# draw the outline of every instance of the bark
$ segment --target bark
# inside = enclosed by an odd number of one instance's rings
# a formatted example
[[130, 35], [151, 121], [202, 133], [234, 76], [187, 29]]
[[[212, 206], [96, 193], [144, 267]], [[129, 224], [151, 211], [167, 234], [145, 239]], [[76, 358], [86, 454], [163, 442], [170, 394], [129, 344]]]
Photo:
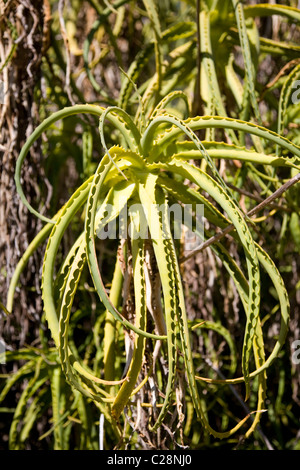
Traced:
[[[13, 0], [4, 2], [0, 0], [0, 53], [1, 73], [0, 78], [4, 94], [0, 108], [0, 268], [0, 300], [5, 304], [9, 283], [17, 263], [32, 239], [40, 227], [39, 221], [31, 215], [21, 202], [16, 191], [14, 180], [15, 164], [20, 151], [27, 138], [39, 123], [39, 97], [42, 57], [48, 45], [49, 7], [48, 2], [36, 0]], [[18, 340], [21, 344], [25, 341], [31, 321], [40, 318], [42, 306], [38, 295], [34, 294], [34, 288], [40, 289], [36, 284], [39, 279], [40, 260], [38, 254], [32, 258], [21, 280], [22, 288], [17, 294], [13, 314], [9, 319], [2, 317], [0, 325], [9, 341]], [[41, 164], [41, 143], [37, 142], [24, 165], [22, 185], [31, 204], [38, 208], [42, 196], [39, 190], [43, 175]]]

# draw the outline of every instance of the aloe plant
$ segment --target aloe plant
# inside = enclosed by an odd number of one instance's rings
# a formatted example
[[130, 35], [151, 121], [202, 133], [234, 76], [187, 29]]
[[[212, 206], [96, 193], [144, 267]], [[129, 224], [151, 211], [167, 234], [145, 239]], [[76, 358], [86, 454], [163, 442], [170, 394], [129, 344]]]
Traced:
[[[29, 137], [17, 161], [15, 180], [21, 200], [33, 214], [46, 224], [30, 245], [20, 262], [11, 283], [6, 309], [12, 311], [16, 286], [30, 256], [47, 240], [43, 262], [42, 289], [45, 317], [54, 345], [51, 379], [55, 446], [64, 449], [66, 438], [58, 410], [60, 381], [65, 380], [74, 394], [73, 409], [80, 413], [82, 403], [92, 403], [111, 425], [112, 435], [121, 442], [131, 415], [136, 417], [141, 409], [150, 409], [146, 431], [151, 435], [173, 420], [176, 412], [182, 428], [185, 419], [178, 393], [184, 389], [189, 419], [196, 419], [204, 433], [224, 440], [238, 432], [249, 438], [257, 428], [266, 405], [267, 374], [284, 345], [289, 325], [289, 296], [280, 272], [264, 247], [258, 241], [260, 219], [254, 220], [242, 210], [235, 191], [231, 189], [231, 177], [220, 172], [218, 161], [235, 162], [237, 168], [247, 168], [252, 179], [260, 183], [272, 199], [271, 182], [276, 189], [282, 184], [276, 172], [282, 171], [291, 178], [300, 170], [300, 148], [294, 140], [293, 131], [286, 137], [284, 133], [294, 79], [298, 77], [297, 65], [286, 79], [280, 95], [277, 124], [273, 130], [264, 126], [257, 99], [258, 91], [256, 78], [261, 50], [281, 53], [285, 46], [259, 37], [254, 20], [255, 16], [280, 14], [298, 22], [299, 12], [296, 8], [266, 5], [244, 6], [239, 2], [198, 2], [199, 22], [180, 22], [163, 31], [154, 2], [144, 0], [144, 6], [153, 29], [153, 38], [139, 54], [124, 76], [118, 102], [104, 107], [97, 104], [78, 104], [60, 109], [42, 122]], [[224, 230], [229, 227], [240, 256], [238, 261], [230, 252], [222, 238], [209, 245], [235, 286], [244, 312], [242, 350], [238, 351], [225, 325], [218, 321], [192, 321], [188, 316], [182, 277], [183, 247], [175, 237], [168, 210], [172, 204], [192, 209], [191, 228], [197, 226], [197, 206], [204, 206], [205, 227], [196, 233], [202, 241], [214, 236], [213, 227]], [[97, 125], [82, 135], [83, 163], [91, 160], [91, 138], [98, 132], [103, 153], [98, 152], [97, 168], [90, 166], [83, 182], [54, 216], [46, 217], [28, 203], [21, 184], [22, 165], [35, 141], [58, 121], [89, 114]], [[244, 399], [250, 402], [248, 412], [226, 429], [216, 429], [210, 422], [209, 403], [205, 403], [205, 387], [220, 387], [244, 384]], [[229, 375], [218, 379], [198, 375], [203, 361], [193, 349], [193, 339], [205, 329], [214, 331], [227, 342], [231, 352]], [[72, 323], [76, 314], [76, 302], [90, 281], [97, 298], [97, 315], [88, 341], [78, 345], [72, 338]], [[280, 331], [271, 351], [265, 347], [265, 336], [261, 320], [261, 301], [264, 297], [261, 280], [262, 272], [268, 276], [278, 300], [280, 312]], [[129, 229], [119, 238], [112, 264], [110, 284], [106, 286], [98, 259], [99, 239], [109, 224], [121, 225], [125, 222]], [[47, 364], [37, 356], [34, 363], [32, 357], [24, 368], [32, 373], [31, 395], [47, 376], [40, 373]], [[204, 115], [193, 115], [186, 77], [191, 77], [198, 86]], [[82, 231], [61, 260], [61, 249], [64, 237], [72, 225], [81, 223]], [[243, 87], [234, 64], [233, 46], [240, 44], [244, 64]], [[152, 55], [155, 60], [155, 73], [149, 81], [138, 85], [141, 72]], [[226, 94], [231, 93], [236, 101], [231, 111], [224, 101], [224, 91], [219, 86], [225, 76]], [[86, 67], [88, 48], [100, 22], [94, 25], [84, 50]], [[169, 61], [164, 61], [164, 50], [178, 40], [182, 42], [169, 52]], [[191, 51], [195, 60], [198, 52], [201, 59], [200, 69], [190, 59]], [[291, 232], [298, 216], [293, 209], [290, 221]], [[291, 58], [297, 55], [297, 47], [292, 45], [289, 50]], [[108, 17], [112, 10], [107, 6], [100, 19]], [[115, 350], [124, 347], [124, 354], [117, 356]], [[15, 412], [15, 424], [20, 418], [20, 409]], [[88, 75], [95, 86], [92, 71], [88, 68]], [[126, 2], [114, 3], [116, 10]], [[217, 53], [222, 43], [222, 59]], [[197, 26], [200, 32], [200, 42], [196, 34]], [[128, 220], [122, 216], [125, 207]], [[89, 347], [95, 348], [90, 358]], [[13, 426], [12, 443], [16, 440]], [[24, 391], [23, 405], [28, 397]], [[32, 368], [40, 361], [35, 373]]]

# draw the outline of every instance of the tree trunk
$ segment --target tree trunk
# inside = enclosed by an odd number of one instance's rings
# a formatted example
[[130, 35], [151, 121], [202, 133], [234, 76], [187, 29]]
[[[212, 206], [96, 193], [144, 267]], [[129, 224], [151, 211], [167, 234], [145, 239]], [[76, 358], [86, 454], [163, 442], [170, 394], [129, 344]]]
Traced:
[[[0, 253], [0, 299], [5, 305], [9, 283], [17, 263], [40, 226], [39, 221], [29, 213], [19, 199], [14, 182], [14, 174], [17, 157], [25, 141], [39, 123], [38, 102], [39, 97], [42, 56], [48, 45], [48, 34], [49, 16], [48, 1], [32, 0], [9, 0], [4, 2], [0, 0], [0, 78], [1, 82], [0, 127]], [[39, 319], [42, 307], [38, 295], [34, 295], [35, 288], [39, 289], [37, 283], [39, 279], [40, 260], [37, 254], [31, 260], [21, 279], [23, 288], [19, 291], [14, 305], [13, 316], [1, 320], [1, 332], [5, 331], [6, 341], [12, 342], [16, 339], [20, 345], [25, 341], [31, 321]], [[35, 182], [40, 181], [43, 175], [40, 163], [41, 157], [41, 143], [37, 142], [31, 151], [22, 173], [22, 185], [30, 203], [38, 208], [41, 197], [39, 187]]]

